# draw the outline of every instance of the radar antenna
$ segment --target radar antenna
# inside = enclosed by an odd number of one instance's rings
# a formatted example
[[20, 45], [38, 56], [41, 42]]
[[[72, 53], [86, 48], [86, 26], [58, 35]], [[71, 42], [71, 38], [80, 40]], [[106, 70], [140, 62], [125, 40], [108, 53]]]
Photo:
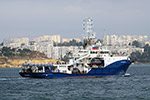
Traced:
[[107, 40], [106, 33], [106, 29], [104, 29], [104, 35], [103, 44], [106, 45], [107, 43], [106, 44]]
[[95, 34], [93, 32], [93, 26], [94, 28], [93, 24], [93, 20], [91, 18], [87, 17], [83, 20], [83, 32], [84, 30], [86, 34], [84, 38], [88, 39], [93, 37], [94, 36], [95, 38]]

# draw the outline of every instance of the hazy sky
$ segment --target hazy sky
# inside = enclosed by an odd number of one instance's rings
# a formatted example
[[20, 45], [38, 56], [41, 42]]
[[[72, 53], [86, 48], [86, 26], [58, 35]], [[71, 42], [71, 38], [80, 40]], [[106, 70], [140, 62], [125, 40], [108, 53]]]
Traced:
[[82, 38], [82, 21], [85, 17], [89, 17], [93, 19], [94, 21], [94, 30], [99, 38], [103, 38], [104, 28], [105, 28], [107, 32], [107, 34], [125, 34], [134, 35], [132, 34], [139, 35], [149, 35], [150, 33], [150, 0], [0, 0], [0, 43], [4, 38], [17, 37], [27, 37], [31, 38], [42, 35], [47, 34], [51, 35], [52, 34], [59, 34], [64, 38]]

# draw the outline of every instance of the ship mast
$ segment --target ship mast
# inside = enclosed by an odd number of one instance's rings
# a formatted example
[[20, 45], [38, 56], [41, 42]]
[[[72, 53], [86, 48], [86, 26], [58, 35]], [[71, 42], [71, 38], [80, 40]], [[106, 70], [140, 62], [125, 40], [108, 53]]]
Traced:
[[107, 42], [106, 33], [106, 29], [104, 29], [104, 35], [103, 44], [105, 47], [107, 43], [105, 42]]
[[90, 45], [94, 44], [95, 40], [96, 37], [94, 32], [93, 31], [94, 24], [93, 26], [93, 20], [91, 18], [87, 17], [83, 20], [83, 26], [82, 24], [83, 30], [85, 33], [84, 38], [83, 36], [84, 40], [84, 48], [85, 48]]
[[87, 17], [83, 20], [83, 30], [86, 34], [87, 36], [83, 38], [87, 38], [85, 39], [89, 38], [88, 39], [92, 37], [94, 35], [93, 30], [93, 26], [94, 28], [93, 24], [93, 20], [91, 18]]

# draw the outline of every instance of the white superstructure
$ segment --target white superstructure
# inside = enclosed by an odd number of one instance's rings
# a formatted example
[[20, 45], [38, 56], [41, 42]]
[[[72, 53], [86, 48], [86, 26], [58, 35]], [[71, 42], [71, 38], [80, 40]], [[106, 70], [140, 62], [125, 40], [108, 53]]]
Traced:
[[[89, 18], [84, 19], [83, 28], [87, 36], [84, 36], [84, 41], [83, 48], [78, 51], [78, 53], [74, 53], [72, 57], [73, 58], [69, 60], [69, 63], [63, 64], [55, 64], [55, 65], [60, 72], [64, 72], [72, 74], [75, 71], [79, 71], [84, 73], [88, 73], [92, 68], [104, 68], [108, 65], [114, 62], [122, 60], [126, 60], [129, 59], [127, 55], [118, 55], [114, 54], [106, 48], [108, 47], [106, 46], [102, 46], [102, 43], [96, 39], [95, 34], [93, 34], [93, 20]], [[73, 70], [73, 69], [77, 69], [78, 70]]]

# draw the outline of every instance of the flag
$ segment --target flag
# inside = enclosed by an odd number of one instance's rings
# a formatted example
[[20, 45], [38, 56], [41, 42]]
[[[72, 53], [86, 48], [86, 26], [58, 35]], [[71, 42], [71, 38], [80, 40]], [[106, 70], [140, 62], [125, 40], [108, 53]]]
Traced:
[[94, 50], [98, 50], [98, 46], [95, 46], [91, 49]]

